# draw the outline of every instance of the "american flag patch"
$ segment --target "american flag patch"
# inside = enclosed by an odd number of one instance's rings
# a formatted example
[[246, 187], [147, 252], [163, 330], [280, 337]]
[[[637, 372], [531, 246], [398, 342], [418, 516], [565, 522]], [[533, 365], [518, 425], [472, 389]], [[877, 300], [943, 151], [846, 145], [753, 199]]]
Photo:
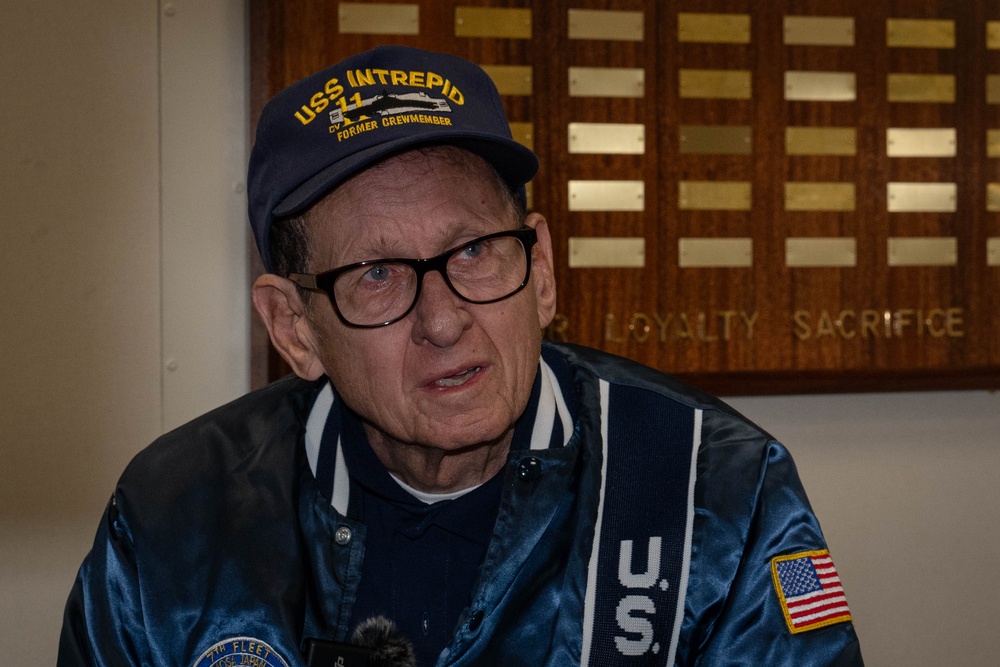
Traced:
[[803, 552], [772, 558], [771, 565], [774, 584], [789, 630], [793, 633], [799, 633], [852, 619], [839, 576], [827, 550]]

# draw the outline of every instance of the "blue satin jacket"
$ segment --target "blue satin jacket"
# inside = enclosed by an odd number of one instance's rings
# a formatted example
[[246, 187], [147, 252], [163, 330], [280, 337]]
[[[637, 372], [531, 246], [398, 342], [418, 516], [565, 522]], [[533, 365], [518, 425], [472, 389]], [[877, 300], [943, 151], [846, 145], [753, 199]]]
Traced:
[[[859, 645], [827, 547], [786, 449], [719, 401], [645, 367], [589, 349], [545, 343], [541, 375], [552, 365], [569, 371], [549, 372], [535, 430], [561, 423], [562, 442], [509, 453], [499, 514], [473, 596], [437, 665], [768, 665], [773, 666], [862, 665]], [[303, 441], [317, 385], [288, 377], [170, 432], [138, 455], [122, 475], [67, 602], [58, 665], [303, 666], [302, 644], [310, 636], [346, 641], [364, 553], [366, 526], [330, 505], [330, 491], [319, 487]]]

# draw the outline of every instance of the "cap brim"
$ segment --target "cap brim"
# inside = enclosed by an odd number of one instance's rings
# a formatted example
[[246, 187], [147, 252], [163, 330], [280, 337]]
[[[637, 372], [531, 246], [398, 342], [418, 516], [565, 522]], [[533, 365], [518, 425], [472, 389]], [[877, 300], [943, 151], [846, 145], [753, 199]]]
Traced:
[[432, 145], [453, 145], [467, 150], [480, 156], [493, 166], [513, 190], [528, 182], [538, 171], [538, 159], [532, 151], [516, 141], [503, 139], [491, 134], [470, 132], [436, 134], [432, 136], [406, 137], [383, 143], [355, 153], [346, 158], [331, 164], [304, 182], [280, 201], [271, 212], [274, 217], [281, 218], [300, 213], [332, 189], [350, 177], [381, 160], [408, 149]]

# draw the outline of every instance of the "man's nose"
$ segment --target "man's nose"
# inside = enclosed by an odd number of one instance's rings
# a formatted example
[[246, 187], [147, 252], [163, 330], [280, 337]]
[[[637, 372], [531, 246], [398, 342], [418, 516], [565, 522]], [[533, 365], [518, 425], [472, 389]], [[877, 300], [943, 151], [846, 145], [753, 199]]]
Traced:
[[414, 323], [412, 334], [414, 341], [418, 343], [427, 342], [438, 347], [447, 347], [458, 342], [462, 335], [472, 324], [472, 317], [468, 309], [469, 304], [463, 300], [449, 288], [442, 275], [437, 271], [430, 271], [424, 275], [420, 294], [414, 309]]

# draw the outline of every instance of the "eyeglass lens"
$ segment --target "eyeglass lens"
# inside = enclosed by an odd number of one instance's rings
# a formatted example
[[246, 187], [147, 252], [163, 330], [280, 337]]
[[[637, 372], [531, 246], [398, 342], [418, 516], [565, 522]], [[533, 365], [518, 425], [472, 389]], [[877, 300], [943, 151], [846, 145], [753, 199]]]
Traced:
[[[380, 324], [397, 319], [405, 314], [416, 301], [419, 282], [418, 271], [411, 265], [400, 262], [383, 262], [358, 267], [339, 275], [332, 287], [337, 306], [343, 318], [354, 324], [363, 326]], [[503, 299], [519, 289], [526, 279], [527, 269], [526, 253], [521, 241], [514, 236], [499, 236], [493, 238], [479, 239], [452, 251], [446, 261], [446, 281], [454, 292], [467, 301], [482, 303]]]

